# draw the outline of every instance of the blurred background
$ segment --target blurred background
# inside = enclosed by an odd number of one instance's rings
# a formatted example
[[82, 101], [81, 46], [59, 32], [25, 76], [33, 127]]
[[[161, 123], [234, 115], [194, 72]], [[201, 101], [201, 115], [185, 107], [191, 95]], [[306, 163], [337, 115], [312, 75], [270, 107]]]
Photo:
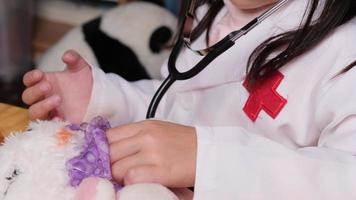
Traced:
[[[134, 0], [0, 0], [0, 103], [6, 103], [20, 106], [24, 106], [21, 101], [21, 94], [24, 88], [22, 84], [22, 77], [25, 72], [34, 68], [38, 59], [50, 48], [55, 44], [74, 27], [84, 23], [101, 15], [106, 12], [111, 8], [122, 5]], [[176, 15], [179, 9], [179, 0], [147, 0], [163, 7]]]

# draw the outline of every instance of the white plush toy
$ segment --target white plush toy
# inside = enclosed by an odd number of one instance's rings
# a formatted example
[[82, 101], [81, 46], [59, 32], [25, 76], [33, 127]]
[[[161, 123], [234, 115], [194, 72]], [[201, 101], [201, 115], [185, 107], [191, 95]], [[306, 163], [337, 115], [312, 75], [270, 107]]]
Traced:
[[113, 200], [117, 199], [124, 200], [175, 200], [179, 199], [168, 189], [158, 184], [140, 184], [129, 186], [121, 187], [113, 181], [111, 177], [107, 143], [105, 132], [109, 125], [105, 119], [99, 117], [88, 123], [84, 123], [80, 125], [69, 125], [63, 122], [45, 121], [40, 121], [31, 123], [28, 130], [24, 133], [15, 133], [5, 139], [5, 143], [0, 148], [0, 200]]
[[134, 2], [123, 5], [117, 6], [102, 16], [73, 29], [62, 39], [58, 43], [48, 50], [42, 58], [37, 63], [37, 67], [45, 71], [60, 71], [65, 68], [60, 58], [67, 49], [73, 49], [77, 51], [92, 65], [101, 67], [104, 71], [118, 74], [129, 81], [151, 78], [161, 79], [160, 72], [160, 68], [164, 61], [168, 58], [170, 51], [168, 47], [172, 41], [177, 25], [177, 20], [175, 16], [166, 9], [157, 5], [146, 2]]

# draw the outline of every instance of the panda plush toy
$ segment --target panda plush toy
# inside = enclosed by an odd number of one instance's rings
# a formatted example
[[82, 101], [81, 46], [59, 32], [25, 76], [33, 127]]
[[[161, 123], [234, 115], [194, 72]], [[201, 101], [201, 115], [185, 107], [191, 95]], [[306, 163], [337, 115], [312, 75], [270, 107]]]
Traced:
[[170, 51], [169, 47], [175, 33], [177, 25], [177, 19], [173, 14], [164, 8], [152, 3], [146, 2], [132, 2], [114, 8], [103, 15], [72, 30], [55, 45], [46, 52], [43, 57], [38, 60], [37, 67], [44, 71], [59, 71], [65, 68], [60, 58], [66, 50], [71, 49], [78, 51], [86, 60], [94, 66], [101, 67], [106, 73], [115, 73], [129, 81], [153, 78], [157, 79], [161, 78], [160, 73], [160, 68], [163, 63], [168, 57]]

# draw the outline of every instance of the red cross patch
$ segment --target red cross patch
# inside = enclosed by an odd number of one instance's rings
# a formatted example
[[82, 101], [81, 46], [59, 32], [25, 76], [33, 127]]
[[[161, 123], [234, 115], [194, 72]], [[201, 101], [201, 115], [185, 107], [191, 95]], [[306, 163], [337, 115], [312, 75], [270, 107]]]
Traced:
[[252, 121], [255, 122], [260, 112], [263, 110], [274, 119], [275, 119], [286, 104], [287, 100], [280, 95], [276, 90], [284, 78], [284, 76], [281, 72], [277, 71], [262, 81], [256, 84], [252, 89], [248, 87], [248, 83], [247, 79], [243, 84], [250, 94], [250, 95], [243, 109], [243, 110]]

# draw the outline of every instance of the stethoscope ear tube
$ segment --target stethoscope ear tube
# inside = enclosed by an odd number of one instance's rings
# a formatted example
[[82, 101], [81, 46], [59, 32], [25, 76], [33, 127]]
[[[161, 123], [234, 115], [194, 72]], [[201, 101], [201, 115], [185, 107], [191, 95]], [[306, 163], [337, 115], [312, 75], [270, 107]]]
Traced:
[[226, 37], [211, 48], [209, 48], [209, 53], [196, 65], [189, 70], [185, 72], [179, 72], [176, 66], [176, 62], [180, 51], [184, 43], [183, 32], [183, 28], [182, 26], [181, 34], [172, 51], [168, 61], [168, 68], [169, 74], [157, 91], [154, 96], [149, 106], [146, 116], [147, 119], [154, 118], [157, 109], [160, 101], [173, 83], [178, 80], [186, 80], [192, 78], [198, 74], [208, 66], [215, 59], [234, 45], [236, 40], [246, 34], [265, 19], [271, 15], [290, 0], [281, 0], [273, 7], [267, 11], [257, 18], [253, 20], [246, 25], [242, 29], [233, 32]]
[[186, 72], [179, 72], [177, 69], [175, 64], [181, 48], [183, 44], [182, 38], [178, 41], [173, 49], [170, 57], [168, 62], [169, 74], [167, 78], [163, 82], [155, 94], [150, 104], [146, 115], [146, 119], [154, 118], [160, 101], [161, 101], [164, 95], [176, 80], [187, 80], [197, 75], [203, 70], [214, 60], [220, 55], [233, 46], [235, 42], [227, 38], [222, 45], [215, 49], [201, 60], [197, 65], [190, 70]]
[[207, 67], [210, 63], [223, 53], [233, 46], [236, 43], [228, 37], [227, 37], [222, 40], [222, 41], [218, 42], [222, 44], [220, 44], [200, 61], [194, 67], [189, 70], [185, 72], [179, 72], [176, 66], [176, 61], [179, 54], [179, 52], [183, 44], [183, 39], [180, 39], [177, 43], [177, 44], [174, 48], [170, 57], [168, 63], [169, 74], [176, 80], [187, 80], [194, 77]]
[[178, 80], [187, 80], [197, 75], [202, 71], [214, 60], [230, 48], [236, 43], [228, 38], [225, 38], [221, 45], [220, 46], [216, 48], [202, 59], [197, 65], [188, 71], [186, 72], [181, 73], [179, 72], [173, 76]]

